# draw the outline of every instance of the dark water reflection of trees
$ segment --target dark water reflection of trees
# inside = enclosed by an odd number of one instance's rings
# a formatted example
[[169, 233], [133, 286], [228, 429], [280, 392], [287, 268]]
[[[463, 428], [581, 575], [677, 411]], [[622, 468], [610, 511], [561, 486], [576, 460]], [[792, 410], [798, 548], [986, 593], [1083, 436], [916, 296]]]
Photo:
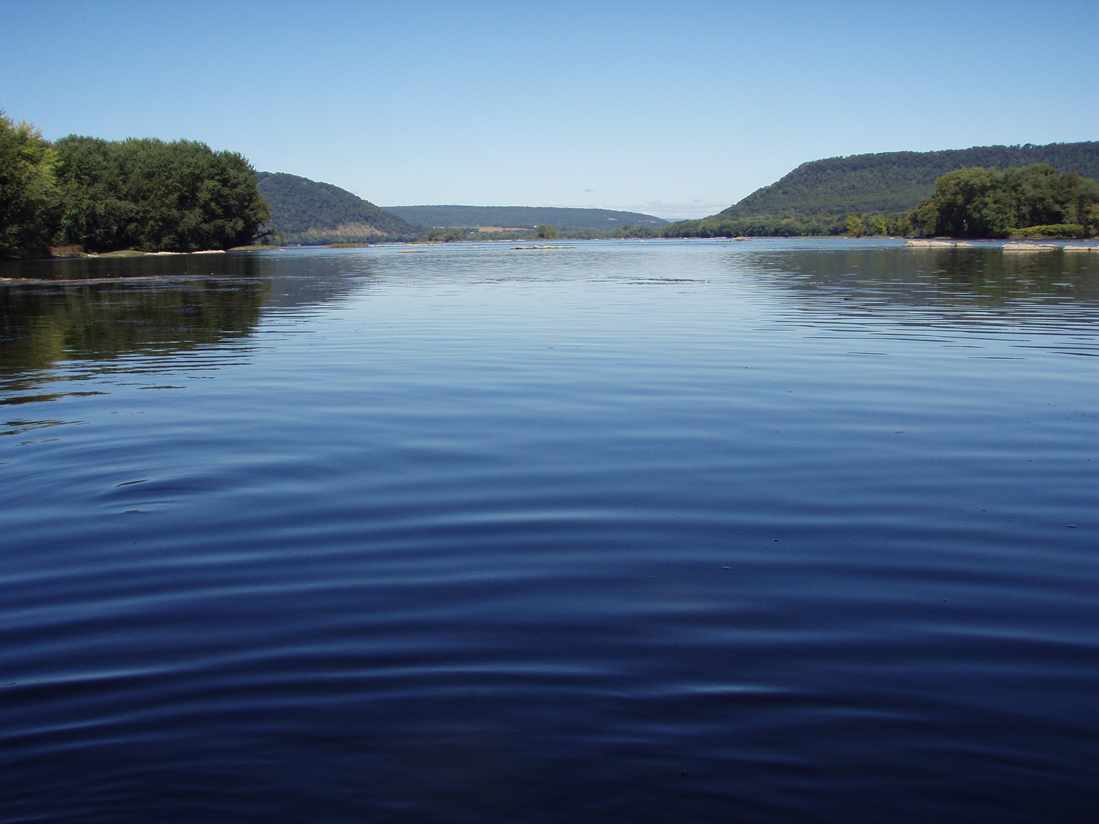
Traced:
[[264, 311], [294, 311], [304, 307], [342, 300], [365, 286], [372, 264], [362, 256], [241, 254], [234, 255], [23, 262], [5, 265], [1, 275], [37, 279], [20, 285], [0, 285], [0, 373], [17, 374], [25, 370], [43, 369], [68, 359], [105, 360], [128, 354], [181, 351], [247, 337], [254, 332]]
[[[764, 251], [748, 256], [747, 265], [755, 280], [798, 293], [803, 297], [854, 299], [899, 307], [925, 308], [959, 306], [1003, 306], [1018, 302], [1070, 302], [1076, 304], [1099, 304], [1099, 255], [1083, 253], [1009, 253], [993, 247], [966, 249], [864, 248], [860, 249]], [[735, 261], [738, 268], [745, 267], [744, 257]]]
[[143, 284], [100, 284], [85, 286], [0, 289], [0, 369], [4, 372], [46, 368], [64, 359], [109, 359], [123, 354], [183, 350], [249, 334], [257, 324], [263, 302], [270, 291], [270, 284], [263, 281], [249, 282], [195, 281], [168, 287]]

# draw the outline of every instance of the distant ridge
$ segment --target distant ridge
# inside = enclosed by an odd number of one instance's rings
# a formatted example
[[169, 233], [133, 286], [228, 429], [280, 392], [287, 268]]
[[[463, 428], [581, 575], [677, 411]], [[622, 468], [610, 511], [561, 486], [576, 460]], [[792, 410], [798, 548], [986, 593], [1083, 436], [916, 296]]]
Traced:
[[965, 149], [925, 152], [908, 151], [835, 157], [804, 163], [774, 183], [759, 189], [715, 216], [737, 218], [787, 215], [796, 217], [871, 212], [893, 213], [909, 210], [931, 195], [936, 178], [948, 172], [971, 166], [1002, 168], [1046, 162], [1059, 170], [1099, 179], [1099, 141], [1040, 145], [988, 146]]
[[271, 209], [270, 227], [286, 241], [313, 243], [336, 241], [357, 241], [414, 237], [418, 230], [400, 218], [337, 186], [286, 173], [257, 172], [258, 189]]
[[428, 228], [524, 227], [529, 228], [540, 225], [552, 225], [563, 230], [611, 230], [625, 226], [640, 226], [657, 227], [666, 225], [667, 221], [655, 216], [634, 212], [589, 208], [445, 205], [386, 206], [384, 211], [409, 223]]

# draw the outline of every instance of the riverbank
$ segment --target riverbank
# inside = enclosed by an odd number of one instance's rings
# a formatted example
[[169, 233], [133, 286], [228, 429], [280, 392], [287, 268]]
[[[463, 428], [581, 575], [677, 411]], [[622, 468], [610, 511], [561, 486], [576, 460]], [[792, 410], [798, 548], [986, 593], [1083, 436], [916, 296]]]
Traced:
[[[101, 252], [87, 252], [78, 246], [61, 246], [49, 248], [49, 254], [44, 258], [31, 258], [36, 259], [65, 260], [70, 259], [123, 258], [154, 256], [164, 257], [168, 256], [225, 254], [227, 250], [223, 249], [207, 249], [184, 252], [166, 251], [147, 251], [133, 248]], [[228, 251], [246, 250], [254, 247], [236, 247]]]
[[1005, 252], [1024, 252], [1061, 251], [1077, 253], [1099, 252], [1099, 244], [1067, 241], [1058, 243], [1009, 240], [1005, 241], [997, 239], [977, 240], [949, 238], [917, 239], [906, 239], [906, 246], [910, 248], [973, 248], [995, 243]]
[[[241, 252], [274, 251], [287, 248], [287, 246], [272, 244], [250, 244], [221, 249], [204, 249], [189, 251], [151, 251], [131, 248], [99, 252], [85, 252], [82, 247], [73, 245], [51, 247], [45, 256], [22, 258], [12, 258], [9, 260], [38, 261], [56, 261], [94, 259], [121, 259], [147, 257], [160, 257], [202, 255], [217, 255]], [[327, 244], [318, 248], [359, 248], [369, 244]]]
[[75, 278], [52, 278], [30, 277], [24, 278], [0, 277], [0, 286], [85, 286], [121, 283], [157, 283], [164, 284], [184, 281], [224, 279], [223, 275], [185, 275], [129, 275]]

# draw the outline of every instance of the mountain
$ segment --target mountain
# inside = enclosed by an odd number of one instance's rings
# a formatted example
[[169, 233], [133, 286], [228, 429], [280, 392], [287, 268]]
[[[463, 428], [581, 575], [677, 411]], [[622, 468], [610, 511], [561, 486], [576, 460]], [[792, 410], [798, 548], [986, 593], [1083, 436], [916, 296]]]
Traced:
[[270, 227], [288, 242], [309, 242], [358, 241], [414, 237], [419, 231], [400, 218], [337, 186], [286, 173], [257, 172], [258, 190], [269, 206], [271, 212]]
[[897, 152], [836, 157], [804, 163], [775, 183], [757, 190], [713, 218], [738, 218], [785, 215], [799, 217], [867, 212], [895, 213], [909, 210], [931, 195], [937, 178], [945, 173], [966, 167], [1007, 168], [1045, 162], [1064, 172], [1074, 172], [1088, 177], [1099, 178], [1099, 141], [1042, 145], [992, 146], [929, 152]]
[[385, 211], [407, 222], [429, 228], [452, 228], [499, 227], [512, 228], [551, 225], [563, 230], [610, 230], [625, 226], [644, 226], [657, 227], [666, 225], [667, 221], [650, 215], [632, 212], [587, 208], [530, 207], [515, 206], [418, 205], [386, 207]]

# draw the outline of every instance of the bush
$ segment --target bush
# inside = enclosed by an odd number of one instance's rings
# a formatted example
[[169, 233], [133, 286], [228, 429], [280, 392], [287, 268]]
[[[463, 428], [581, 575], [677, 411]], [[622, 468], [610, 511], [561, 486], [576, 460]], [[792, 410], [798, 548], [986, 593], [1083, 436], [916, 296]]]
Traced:
[[1010, 230], [1011, 238], [1030, 239], [1042, 238], [1047, 239], [1072, 239], [1088, 237], [1083, 224], [1045, 224]]

